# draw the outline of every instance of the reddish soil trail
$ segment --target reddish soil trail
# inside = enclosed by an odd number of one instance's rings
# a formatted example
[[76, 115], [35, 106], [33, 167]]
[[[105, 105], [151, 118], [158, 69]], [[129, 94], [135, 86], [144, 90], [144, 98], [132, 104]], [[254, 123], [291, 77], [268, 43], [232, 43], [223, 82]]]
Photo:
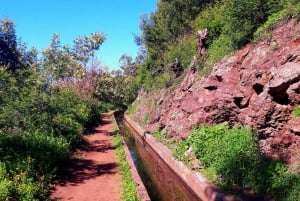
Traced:
[[118, 166], [115, 154], [115, 148], [111, 145], [113, 126], [109, 114], [103, 114], [103, 119], [101, 125], [95, 129], [93, 133], [85, 137], [85, 142], [73, 155], [67, 167], [55, 186], [55, 188], [51, 194], [50, 199], [63, 201], [67, 200], [76, 201], [117, 201], [121, 200], [122, 185], [121, 184], [121, 177], [118, 172]]

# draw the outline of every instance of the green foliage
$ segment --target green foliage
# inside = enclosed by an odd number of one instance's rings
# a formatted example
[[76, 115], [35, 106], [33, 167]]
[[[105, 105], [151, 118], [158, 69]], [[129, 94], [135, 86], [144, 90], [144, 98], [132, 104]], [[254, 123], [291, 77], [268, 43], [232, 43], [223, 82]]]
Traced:
[[[239, 178], [245, 178], [245, 175], [233, 175], [229, 169], [230, 165], [238, 165], [242, 167], [250, 165], [249, 170], [257, 165], [256, 159], [259, 158], [258, 152], [258, 148], [253, 144], [253, 140], [250, 133], [247, 129], [236, 129], [238, 128], [229, 129], [225, 126], [215, 126], [213, 127], [203, 127], [200, 129], [196, 129], [188, 139], [182, 144], [178, 150], [178, 154], [181, 155], [188, 149], [186, 147], [192, 146], [194, 150], [197, 157], [201, 159], [201, 164], [206, 167], [213, 165], [216, 169], [218, 173], [231, 178], [227, 181], [231, 183], [231, 180], [240, 184]], [[228, 164], [224, 164], [225, 160]], [[232, 174], [230, 175], [224, 175], [226, 174]], [[239, 174], [238, 172], [235, 173]]]
[[17, 70], [20, 67], [17, 54], [17, 39], [15, 31], [15, 26], [13, 22], [7, 18], [0, 20], [0, 66], [7, 66], [7, 69], [13, 71]]
[[269, 184], [268, 193], [272, 194], [277, 200], [282, 201], [290, 201], [299, 200], [300, 198], [300, 194], [299, 190], [300, 186], [300, 177], [299, 175], [288, 172], [286, 164], [276, 162], [272, 161], [273, 162], [269, 162], [267, 166], [263, 167], [263, 174], [270, 177], [266, 177], [267, 181], [266, 180], [268, 186]]
[[136, 111], [137, 105], [136, 104], [133, 104], [129, 105], [127, 110], [128, 114], [134, 114]]
[[39, 200], [45, 198], [47, 191], [47, 183], [49, 183], [51, 178], [51, 173], [64, 161], [69, 157], [69, 143], [63, 138], [56, 138], [52, 136], [48, 136], [43, 133], [36, 132], [30, 133], [9, 135], [1, 134], [0, 137], [0, 145], [1, 149], [0, 154], [1, 161], [0, 166], [0, 188], [6, 188], [6, 191], [0, 191], [0, 197], [2, 201], [10, 198], [14, 200]]
[[113, 140], [113, 144], [116, 148], [117, 158], [119, 162], [119, 166], [121, 175], [122, 176], [123, 192], [123, 200], [126, 201], [138, 201], [140, 200], [137, 195], [136, 192], [136, 184], [133, 180], [131, 176], [130, 166], [128, 164], [126, 158], [125, 152], [124, 150], [121, 136], [117, 134], [118, 135], [115, 135]]
[[293, 117], [300, 116], [300, 106], [298, 105], [296, 106], [294, 106], [292, 111], [292, 115], [295, 116]]
[[257, 29], [254, 34], [254, 40], [256, 41], [264, 39], [269, 39], [271, 36], [271, 32], [275, 27], [278, 23], [289, 18], [299, 15], [300, 11], [300, 3], [296, 1], [290, 0], [286, 0], [286, 2], [284, 7], [282, 10], [272, 13], [271, 14], [268, 18], [266, 22]]
[[140, 70], [136, 80], [137, 80], [138, 83], [140, 87], [142, 87], [147, 91], [151, 90], [152, 88], [153, 81], [153, 77], [151, 76], [151, 72], [146, 69], [146, 65], [145, 64], [141, 66], [141, 69], [143, 70]]
[[[26, 47], [23, 43], [18, 44], [15, 39], [14, 26], [8, 19], [0, 22], [0, 106], [1, 110], [0, 115], [0, 200], [45, 200], [49, 190], [49, 184], [56, 171], [66, 160], [69, 156], [71, 149], [79, 142], [84, 130], [95, 125], [101, 119], [100, 115], [108, 106], [98, 102], [89, 95], [82, 95], [81, 91], [86, 90], [79, 87], [70, 87], [64, 86], [62, 78], [73, 75], [65, 74], [63, 70], [54, 71], [48, 71], [48, 65], [55, 66], [57, 65], [62, 68], [68, 68], [69, 61], [71, 53], [67, 53], [59, 47], [58, 41], [54, 41], [52, 46], [58, 49], [48, 52], [47, 63], [38, 63], [36, 57], [37, 53], [34, 49], [27, 51]], [[76, 46], [73, 50], [77, 53], [81, 52], [85, 58], [81, 57], [75, 59], [78, 65], [85, 65], [86, 59], [92, 56], [93, 51], [99, 47], [103, 40], [99, 34], [93, 34], [91, 38], [87, 37], [76, 40]], [[76, 81], [76, 83], [82, 83], [79, 77], [68, 77], [69, 80]], [[48, 79], [56, 82], [50, 86]], [[17, 62], [7, 62], [15, 58]], [[76, 50], [76, 48], [83, 48], [82, 50]], [[87, 90], [93, 90], [92, 86]], [[93, 94], [93, 91], [88, 93]], [[87, 49], [84, 48], [86, 44]]]
[[224, 33], [231, 37], [231, 41], [233, 42], [234, 47], [239, 47], [252, 40], [252, 34], [261, 22], [263, 22], [265, 17], [265, 13], [260, 9], [262, 8], [261, 1], [255, 0], [251, 0], [247, 1], [243, 0], [232, 0], [227, 2], [226, 6], [226, 13], [225, 17], [228, 23], [224, 27]]
[[175, 74], [167, 72], [165, 72], [163, 73], [158, 76], [154, 78], [153, 77], [152, 84], [149, 86], [153, 89], [158, 89], [167, 88], [171, 86], [172, 86], [173, 83], [175, 79]]
[[212, 68], [213, 64], [221, 59], [226, 55], [227, 55], [233, 51], [234, 49], [233, 44], [228, 35], [222, 34], [219, 38], [215, 39], [210, 46], [208, 50], [208, 57], [204, 65], [204, 73], [206, 73]]
[[201, 1], [197, 0], [187, 1], [178, 0], [170, 1], [163, 1], [163, 0], [158, 3], [156, 12], [152, 13], [149, 19], [145, 17], [142, 18], [140, 26], [142, 30], [142, 38], [145, 44], [147, 51], [147, 57], [146, 62], [148, 66], [148, 69], [153, 71], [160, 67], [160, 65], [165, 63], [165, 53], [169, 51], [169, 48], [173, 46], [174, 42], [179, 41], [178, 39], [183, 37], [186, 33], [192, 31], [191, 25], [191, 21], [195, 19], [198, 14], [205, 6], [214, 1], [205, 0]]
[[[141, 39], [143, 40], [147, 53], [146, 58], [141, 66], [142, 70], [139, 71], [137, 78], [139, 86], [147, 90], [153, 90], [157, 88], [165, 87], [161, 79], [155, 79], [164, 72], [159, 69], [167, 69], [167, 64], [173, 62], [177, 57], [184, 67], [188, 66], [194, 56], [198, 56], [198, 69], [203, 70], [202, 74], [209, 72], [215, 62], [253, 40], [258, 40], [268, 37], [272, 28], [276, 25], [278, 21], [292, 17], [298, 16], [300, 8], [298, 0], [247, 0], [231, 0], [209, 1], [183, 1], [179, 0], [173, 1], [167, 1], [161, 0], [158, 4], [156, 12], [152, 13], [150, 17], [142, 17], [140, 26], [142, 31]], [[201, 58], [197, 50], [197, 31], [208, 28], [208, 34], [204, 44], [208, 55], [205, 59]], [[171, 80], [166, 86], [171, 86], [175, 80]]]
[[167, 63], [173, 63], [175, 60], [177, 58], [183, 67], [186, 68], [188, 67], [192, 60], [194, 55], [197, 53], [196, 39], [191, 37], [187, 37], [172, 45], [169, 46], [169, 51], [166, 52], [166, 59]]
[[[2, 175], [2, 178], [0, 184], [0, 189], [4, 189], [4, 190], [0, 192], [0, 199], [3, 200], [24, 200], [28, 201], [33, 200], [39, 200], [39, 196], [46, 194], [44, 193], [40, 187], [39, 183], [35, 182], [34, 181], [33, 179], [29, 177], [29, 170], [31, 167], [30, 163], [31, 161], [30, 159], [26, 159], [21, 162], [19, 161], [14, 163], [18, 163], [18, 169], [16, 170], [7, 171], [8, 168], [6, 168], [5, 164], [1, 162], [0, 171], [5, 173], [6, 171], [6, 175]], [[10, 179], [7, 178], [9, 173], [13, 173], [13, 177]]]
[[223, 13], [225, 13], [225, 4], [219, 3], [221, 2], [216, 2], [215, 4], [208, 7], [204, 10], [200, 12], [196, 19], [194, 20], [193, 25], [194, 30], [202, 30], [206, 28], [209, 30], [206, 42], [207, 46], [208, 45], [212, 44], [214, 40], [218, 39], [222, 32], [223, 28], [225, 25], [224, 16], [223, 18]]
[[[201, 165], [207, 170], [201, 171], [204, 173], [209, 173], [209, 177], [216, 181], [221, 186], [230, 192], [232, 186], [237, 185], [243, 188], [250, 188], [260, 194], [271, 194], [279, 200], [296, 200], [300, 197], [300, 193], [298, 190], [300, 183], [300, 176], [287, 172], [287, 165], [279, 162], [271, 161], [262, 158], [259, 149], [257, 136], [246, 128], [228, 128], [227, 126], [217, 125], [218, 126], [208, 127], [205, 126], [194, 130], [194, 132], [186, 140], [181, 142], [174, 153], [175, 156], [180, 159], [187, 162], [190, 159], [184, 154], [191, 146], [195, 154], [200, 161]], [[212, 173], [214, 173], [218, 176], [213, 177]]]
[[54, 34], [51, 41], [50, 47], [43, 50], [43, 59], [42, 63], [43, 73], [43, 77], [47, 82], [47, 84], [51, 85], [55, 83], [61, 79], [68, 77], [74, 77], [81, 78], [84, 74], [84, 68], [87, 64], [90, 58], [94, 56], [94, 52], [99, 49], [101, 44], [104, 42], [105, 38], [102, 33], [95, 32], [89, 36], [78, 36], [74, 41], [73, 49], [68, 45], [62, 46], [60, 42], [60, 38], [58, 33]]
[[125, 75], [122, 71], [113, 71], [112, 73], [102, 72], [98, 77], [96, 85], [95, 96], [102, 102], [110, 103], [110, 104], [115, 106], [118, 107], [124, 108], [129, 104], [134, 101], [135, 98], [137, 94], [138, 88], [138, 87], [134, 79], [134, 77]]
[[10, 170], [9, 174], [4, 178], [0, 179], [1, 188], [8, 189], [0, 192], [0, 197], [10, 198], [14, 200], [44, 200], [48, 190], [47, 186], [51, 178], [57, 167], [61, 165], [69, 155], [70, 147], [74, 147], [79, 141], [84, 129], [93, 125], [100, 120], [100, 114], [106, 107], [90, 100], [81, 99], [75, 91], [64, 89], [57, 89], [50, 92], [44, 92], [35, 87], [31, 88], [23, 87], [9, 83], [17, 83], [13, 76], [9, 73], [2, 72], [0, 77], [8, 80], [1, 90], [0, 95], [2, 111], [0, 115], [0, 161], [4, 163], [6, 168]]

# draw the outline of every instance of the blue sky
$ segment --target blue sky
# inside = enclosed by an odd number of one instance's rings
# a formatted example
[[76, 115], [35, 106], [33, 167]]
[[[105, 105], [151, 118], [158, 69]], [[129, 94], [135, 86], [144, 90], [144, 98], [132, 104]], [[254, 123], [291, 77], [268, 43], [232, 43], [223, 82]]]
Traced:
[[54, 33], [59, 33], [63, 45], [68, 44], [72, 45], [72, 41], [79, 35], [90, 35], [90, 33], [98, 31], [103, 33], [108, 37], [97, 53], [97, 55], [102, 65], [108, 65], [111, 70], [119, 68], [118, 61], [122, 54], [126, 53], [131, 56], [135, 57], [137, 53], [138, 49], [134, 42], [133, 34], [140, 34], [139, 26], [140, 16], [144, 14], [150, 15], [151, 12], [155, 11], [158, 0], [147, 0], [143, 1], [139, 0], [25, 0], [0, 0], [0, 19], [7, 17], [13, 21], [16, 25], [17, 36], [30, 47], [34, 46], [40, 51], [49, 46], [51, 38]]

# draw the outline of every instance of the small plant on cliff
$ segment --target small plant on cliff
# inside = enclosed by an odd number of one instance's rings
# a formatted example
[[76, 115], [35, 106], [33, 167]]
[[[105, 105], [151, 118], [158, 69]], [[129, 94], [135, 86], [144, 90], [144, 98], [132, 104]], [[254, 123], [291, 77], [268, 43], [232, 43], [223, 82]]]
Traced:
[[134, 114], [136, 111], [137, 105], [136, 104], [133, 104], [129, 105], [127, 110], [128, 114]]
[[292, 111], [292, 115], [295, 116], [293, 117], [300, 116], [300, 106], [294, 106]]

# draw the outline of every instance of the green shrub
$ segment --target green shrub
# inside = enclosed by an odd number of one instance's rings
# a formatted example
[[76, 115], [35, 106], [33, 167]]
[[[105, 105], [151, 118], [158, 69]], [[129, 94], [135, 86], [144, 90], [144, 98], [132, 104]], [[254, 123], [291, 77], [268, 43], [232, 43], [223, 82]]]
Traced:
[[19, 88], [19, 93], [15, 93], [10, 100], [4, 100], [0, 103], [3, 111], [0, 115], [0, 180], [0, 200], [45, 200], [48, 190], [48, 185], [55, 172], [65, 161], [68, 157], [70, 152], [70, 148], [75, 146], [79, 142], [85, 128], [92, 125], [100, 120], [100, 114], [106, 106], [100, 105], [96, 102], [92, 100], [81, 99], [75, 91], [65, 89], [48, 92], [39, 91], [38, 88]]
[[0, 181], [0, 200], [44, 200], [48, 191], [48, 185], [53, 175], [52, 175], [58, 166], [62, 164], [69, 157], [69, 145], [64, 138], [56, 138], [52, 136], [48, 136], [42, 133], [36, 132], [31, 133], [8, 135], [0, 135]]
[[208, 29], [208, 33], [206, 43], [207, 46], [210, 46], [213, 42], [214, 40], [218, 39], [222, 32], [225, 23], [223, 14], [225, 13], [224, 6], [226, 4], [222, 4], [219, 2], [215, 4], [202, 11], [198, 16], [193, 23], [194, 30], [199, 31], [197, 30], [202, 30], [206, 28]]
[[8, 161], [19, 158], [25, 158], [28, 156], [34, 160], [35, 167], [39, 169], [39, 173], [50, 172], [69, 156], [69, 143], [64, 138], [60, 138], [49, 136], [39, 132], [30, 132], [30, 133], [10, 135], [0, 135], [0, 147], [2, 147], [0, 154], [0, 158], [8, 159]]
[[[174, 153], [175, 157], [187, 162], [190, 160], [184, 154], [191, 146], [194, 153], [199, 160], [201, 164], [205, 169], [202, 173], [209, 173], [208, 177], [216, 181], [218, 185], [230, 192], [232, 191], [232, 186], [236, 186], [243, 188], [249, 188], [260, 194], [271, 194], [279, 200], [298, 200], [300, 197], [299, 184], [300, 186], [300, 176], [291, 173], [287, 171], [287, 165], [282, 163], [265, 159], [260, 155], [260, 151], [258, 145], [258, 140], [257, 135], [253, 133], [247, 128], [228, 128], [227, 126], [217, 125], [218, 126], [208, 127], [205, 126], [194, 130], [194, 132], [185, 140], [180, 143]], [[211, 176], [213, 172], [216, 176]]]
[[9, 190], [11, 183], [12, 182], [7, 179], [7, 173], [8, 175], [7, 170], [5, 164], [6, 163], [0, 162], [0, 200], [6, 200], [4, 199], [8, 198], [9, 194]]
[[[192, 146], [195, 153], [197, 157], [201, 159], [201, 164], [206, 167], [213, 166], [216, 168], [218, 174], [220, 174], [227, 178], [228, 178], [228, 182], [232, 182], [241, 183], [239, 180], [242, 178], [246, 179], [247, 175], [241, 175], [243, 174], [238, 172], [236, 167], [233, 166], [237, 165], [241, 167], [245, 167], [250, 165], [249, 170], [254, 168], [257, 164], [260, 158], [258, 149], [255, 145], [252, 137], [250, 133], [247, 129], [236, 129], [238, 128], [229, 129], [225, 126], [216, 126], [212, 127], [203, 127], [200, 129], [196, 129], [184, 144], [187, 146]], [[231, 172], [231, 167], [235, 172]]]
[[267, 188], [267, 193], [269, 193], [273, 195], [278, 201], [291, 201], [300, 200], [300, 175], [297, 175], [292, 173], [288, 171], [288, 168], [286, 164], [277, 162], [275, 161], [269, 161], [266, 166], [263, 167], [262, 170], [266, 180], [267, 180], [265, 188]]
[[[223, 29], [224, 33], [230, 37], [234, 47], [239, 48], [252, 40], [253, 34], [257, 27], [265, 21], [268, 11], [271, 9], [266, 2], [263, 2], [255, 0], [247, 0], [249, 1], [241, 0], [232, 0], [226, 1], [225, 10], [225, 17], [226, 23]], [[269, 2], [274, 0], [268, 0]], [[274, 4], [269, 4], [272, 5]]]
[[62, 136], [72, 143], [76, 143], [81, 137], [83, 133], [83, 126], [73, 118], [75, 117], [70, 114], [62, 114], [60, 113], [53, 117], [52, 124], [54, 131], [54, 133], [58, 136]]
[[102, 104], [99, 102], [93, 101], [89, 101], [89, 109], [88, 113], [89, 115], [87, 121], [84, 125], [84, 127], [88, 129], [96, 126], [100, 123], [101, 119], [101, 114], [104, 112], [106, 112], [112, 109], [112, 106], [110, 104], [104, 105], [106, 104]]
[[205, 74], [209, 73], [211, 69], [213, 66], [213, 64], [221, 59], [226, 55], [230, 54], [234, 49], [233, 44], [229, 36], [227, 35], [223, 35], [222, 33], [219, 38], [213, 41], [208, 50], [208, 57], [204, 65], [204, 69], [203, 69]]
[[187, 68], [191, 62], [193, 58], [193, 56], [197, 54], [197, 47], [196, 40], [195, 36], [187, 36], [177, 42], [173, 45], [169, 47], [169, 49], [166, 54], [166, 59], [167, 63], [173, 63], [175, 60], [177, 58], [182, 66], [184, 67], [182, 68]]
[[156, 89], [169, 88], [174, 82], [176, 78], [176, 75], [173, 73], [168, 72], [164, 72], [162, 73], [154, 78], [153, 77], [152, 86], [151, 84], [152, 89]]
[[128, 114], [134, 114], [136, 112], [137, 106], [136, 104], [133, 104], [129, 105], [127, 110]]

